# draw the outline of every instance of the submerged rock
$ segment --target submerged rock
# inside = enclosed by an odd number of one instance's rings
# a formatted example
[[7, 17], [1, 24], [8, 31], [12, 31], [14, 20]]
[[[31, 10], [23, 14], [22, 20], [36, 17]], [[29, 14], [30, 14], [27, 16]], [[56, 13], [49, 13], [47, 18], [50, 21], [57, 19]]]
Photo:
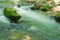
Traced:
[[55, 16], [55, 20], [60, 23], [60, 12], [58, 12]]
[[4, 15], [11, 21], [9, 22], [16, 23], [17, 23], [21, 17], [16, 11], [14, 8], [5, 8], [4, 11]]

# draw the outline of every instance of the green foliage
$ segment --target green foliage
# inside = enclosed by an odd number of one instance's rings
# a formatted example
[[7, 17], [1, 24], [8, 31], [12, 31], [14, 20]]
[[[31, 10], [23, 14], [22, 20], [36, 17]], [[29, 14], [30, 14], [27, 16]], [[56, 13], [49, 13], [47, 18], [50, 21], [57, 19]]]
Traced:
[[21, 17], [16, 11], [15, 9], [11, 8], [5, 8], [4, 11], [4, 15], [12, 22], [17, 22]]

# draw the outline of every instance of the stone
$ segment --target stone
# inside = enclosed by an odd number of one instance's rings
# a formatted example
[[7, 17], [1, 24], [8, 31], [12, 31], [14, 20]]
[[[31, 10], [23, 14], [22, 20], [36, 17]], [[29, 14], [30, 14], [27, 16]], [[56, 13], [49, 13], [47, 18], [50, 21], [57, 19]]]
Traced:
[[55, 18], [56, 21], [60, 23], [60, 12], [57, 12], [57, 13], [54, 18]]
[[9, 22], [16, 23], [17, 23], [21, 17], [16, 11], [14, 8], [4, 8], [4, 15], [11, 21]]
[[39, 6], [35, 6], [30, 8], [33, 10], [39, 10], [40, 7]]
[[40, 10], [44, 11], [48, 11], [52, 9], [52, 5], [51, 7], [49, 4], [45, 4], [41, 6], [40, 9]]

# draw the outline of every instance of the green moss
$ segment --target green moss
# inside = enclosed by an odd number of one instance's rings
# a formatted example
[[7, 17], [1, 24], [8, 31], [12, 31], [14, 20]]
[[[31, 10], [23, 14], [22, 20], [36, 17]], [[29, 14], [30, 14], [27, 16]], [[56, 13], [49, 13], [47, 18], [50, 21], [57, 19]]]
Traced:
[[14, 8], [5, 8], [4, 11], [4, 15], [12, 22], [18, 22], [18, 21], [21, 17], [16, 11]]
[[37, 6], [35, 6], [30, 9], [34, 10], [37, 10], [41, 7]]
[[55, 16], [55, 20], [60, 23], [60, 12], [57, 12]]
[[45, 4], [43, 5], [39, 8], [43, 11], [46, 11], [51, 10], [52, 6], [49, 5], [49, 4]]
[[58, 17], [60, 17], [60, 12], [57, 12], [55, 16]]
[[19, 7], [20, 7], [20, 5], [16, 5]]
[[30, 8], [34, 10], [39, 10], [39, 9], [43, 11], [48, 11], [52, 9], [52, 6], [46, 3], [42, 4], [35, 4], [34, 7]]

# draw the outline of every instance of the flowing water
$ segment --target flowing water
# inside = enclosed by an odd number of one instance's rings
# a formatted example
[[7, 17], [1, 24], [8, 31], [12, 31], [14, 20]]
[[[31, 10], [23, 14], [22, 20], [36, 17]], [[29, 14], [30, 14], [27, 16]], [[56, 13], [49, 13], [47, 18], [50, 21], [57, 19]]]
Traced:
[[19, 15], [23, 16], [22, 17], [19, 23], [18, 24], [14, 23], [10, 23], [8, 19], [5, 17], [3, 13], [4, 13], [3, 10], [3, 8], [0, 9], [0, 40], [60, 40], [60, 24], [58, 23], [54, 20], [43, 14], [41, 13], [43, 12], [34, 11], [29, 8], [32, 6], [21, 6], [20, 8], [14, 7], [17, 11], [19, 14]]

